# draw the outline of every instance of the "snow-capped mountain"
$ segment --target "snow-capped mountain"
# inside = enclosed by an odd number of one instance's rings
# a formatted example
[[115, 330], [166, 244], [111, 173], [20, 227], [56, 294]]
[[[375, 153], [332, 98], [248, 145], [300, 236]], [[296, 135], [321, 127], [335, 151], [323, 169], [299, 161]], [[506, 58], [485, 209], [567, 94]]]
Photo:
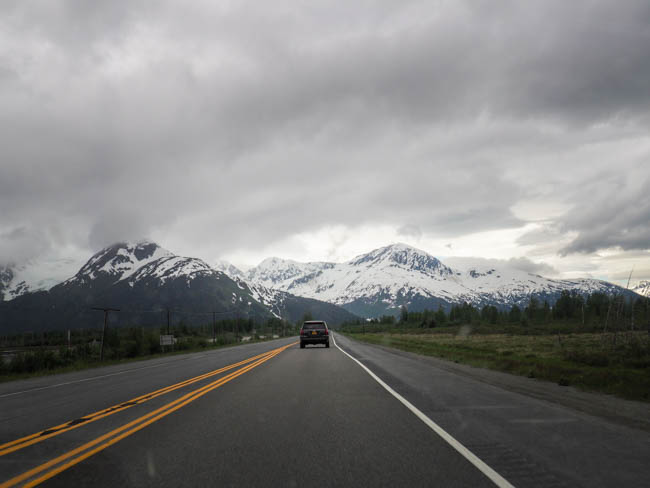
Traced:
[[249, 281], [263, 284], [269, 287], [274, 287], [282, 289], [282, 283], [291, 282], [318, 274], [324, 270], [334, 267], [334, 263], [320, 262], [301, 263], [291, 260], [285, 260], [274, 257], [266, 259], [243, 275]]
[[520, 270], [508, 268], [497, 269], [480, 261], [474, 262], [467, 260], [454, 266], [449, 266], [425, 252], [404, 244], [395, 244], [374, 250], [343, 263], [329, 263], [325, 262], [303, 263], [275, 258], [266, 259], [245, 274], [247, 282], [289, 292], [295, 295], [322, 300], [339, 305], [356, 314], [364, 316], [375, 316], [385, 313], [395, 313], [401, 305], [407, 305], [414, 310], [428, 308], [447, 307], [454, 303], [468, 302], [478, 306], [489, 304], [505, 308], [515, 305], [523, 306], [527, 304], [531, 296], [553, 303], [563, 290], [575, 290], [584, 294], [600, 291], [611, 293], [624, 291], [621, 287], [603, 281], [591, 279], [567, 280], [554, 280]]
[[34, 330], [54, 329], [64, 327], [87, 327], [96, 325], [98, 314], [91, 308], [106, 306], [121, 309], [117, 318], [124, 325], [160, 325], [164, 322], [162, 311], [169, 309], [174, 315], [176, 322], [195, 323], [209, 320], [208, 316], [210, 311], [229, 311], [241, 317], [265, 319], [272, 316], [268, 308], [256, 300], [247, 287], [236, 283], [223, 273], [213, 269], [201, 259], [177, 256], [152, 242], [144, 241], [136, 243], [118, 243], [101, 250], [91, 257], [74, 276], [46, 291], [23, 294], [3, 303], [0, 312], [1, 330], [23, 329]]
[[153, 266], [156, 267], [159, 259], [167, 259], [175, 257], [172, 253], [147, 240], [134, 243], [127, 242], [117, 243], [99, 251], [88, 260], [74, 276], [65, 282], [69, 284], [75, 283], [79, 284], [93, 282], [100, 280], [104, 285], [112, 284], [128, 278], [142, 268], [151, 263], [157, 263]]
[[631, 288], [631, 290], [640, 295], [646, 297], [650, 297], [650, 281], [646, 280], [642, 281], [640, 281], [635, 287]]
[[215, 270], [220, 271], [226, 274], [232, 278], [233, 277], [241, 278], [241, 279], [245, 278], [245, 273], [235, 266], [230, 263], [222, 260], [218, 260], [212, 266]]
[[[106, 306], [120, 309], [119, 319], [125, 324], [160, 325], [163, 310], [174, 310], [175, 319], [191, 323], [210, 321], [212, 311], [227, 311], [240, 317], [264, 319], [274, 316], [297, 322], [307, 311], [334, 324], [357, 317], [332, 304], [292, 295], [284, 291], [268, 289], [260, 284], [251, 287], [239, 277], [232, 279], [226, 274], [209, 266], [206, 262], [196, 258], [177, 256], [148, 240], [135, 243], [118, 243], [101, 250], [91, 257], [74, 276], [45, 291], [23, 293], [9, 301], [4, 301], [0, 310], [0, 330], [7, 331], [23, 329], [40, 330], [67, 327], [85, 327], [97, 321], [97, 314], [91, 307]], [[10, 272], [0, 271], [0, 278], [11, 280]]]

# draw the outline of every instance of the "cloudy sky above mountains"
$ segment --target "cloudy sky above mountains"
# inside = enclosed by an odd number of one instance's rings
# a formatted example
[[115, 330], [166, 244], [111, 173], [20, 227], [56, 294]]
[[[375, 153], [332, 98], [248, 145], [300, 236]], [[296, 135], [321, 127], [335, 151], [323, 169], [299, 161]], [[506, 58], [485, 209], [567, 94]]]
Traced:
[[439, 256], [481, 256], [563, 277], [590, 276], [623, 282], [634, 267], [634, 279], [650, 279], [650, 4], [646, 1], [542, 1], [210, 2], [28, 1], [2, 1], [0, 8], [0, 261], [87, 255], [112, 242], [149, 237], [174, 252], [213, 261], [221, 256], [239, 265], [253, 264], [270, 255], [301, 260], [342, 260], [391, 242], [402, 241]]

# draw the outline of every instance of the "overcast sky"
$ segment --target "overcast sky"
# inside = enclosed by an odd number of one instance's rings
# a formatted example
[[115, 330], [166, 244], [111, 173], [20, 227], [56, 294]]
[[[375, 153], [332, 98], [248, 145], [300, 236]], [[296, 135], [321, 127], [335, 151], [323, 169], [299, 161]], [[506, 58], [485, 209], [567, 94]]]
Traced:
[[650, 279], [650, 5], [649, 1], [429, 1], [188, 2], [50, 1], [4, 0], [0, 5], [0, 262], [68, 256], [84, 259], [110, 242], [148, 237], [178, 254], [251, 265], [270, 255], [301, 260], [342, 260], [392, 242], [406, 242], [440, 257], [467, 256], [504, 259], [560, 277], [589, 276], [624, 282], [634, 266], [634, 279]]

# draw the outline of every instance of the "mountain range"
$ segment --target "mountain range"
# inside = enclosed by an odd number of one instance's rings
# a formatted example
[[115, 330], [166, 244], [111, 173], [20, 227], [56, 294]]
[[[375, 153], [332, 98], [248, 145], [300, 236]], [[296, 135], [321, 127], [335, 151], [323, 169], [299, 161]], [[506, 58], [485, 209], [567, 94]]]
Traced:
[[357, 315], [371, 317], [386, 314], [396, 314], [403, 304], [412, 310], [448, 308], [455, 304], [466, 302], [478, 307], [493, 305], [503, 309], [516, 305], [522, 307], [527, 305], [531, 297], [553, 304], [564, 290], [575, 291], [584, 295], [599, 291], [609, 294], [618, 293], [633, 295], [631, 291], [605, 281], [594, 279], [557, 280], [509, 267], [495, 267], [485, 260], [455, 259], [453, 265], [448, 265], [423, 251], [404, 244], [393, 244], [356, 257], [344, 263], [320, 262], [303, 263], [277, 258], [269, 258], [245, 272], [225, 262], [218, 263], [216, 267], [232, 277], [245, 281], [253, 286], [261, 285], [270, 289], [281, 290], [299, 296], [317, 299], [338, 305]]
[[[89, 309], [94, 306], [109, 306], [122, 309], [119, 315], [122, 324], [155, 325], [165, 321], [163, 313], [169, 308], [177, 321], [183, 319], [190, 323], [209, 322], [211, 311], [229, 311], [240, 316], [257, 318], [276, 317], [296, 321], [308, 312], [333, 324], [362, 317], [374, 317], [386, 314], [397, 314], [403, 305], [414, 311], [449, 307], [466, 302], [478, 307], [492, 304], [502, 309], [526, 306], [531, 297], [553, 304], [564, 290], [573, 291], [584, 295], [597, 292], [650, 296], [650, 282], [642, 282], [630, 291], [609, 282], [589, 278], [566, 280], [551, 279], [508, 266], [496, 266], [490, 261], [468, 258], [452, 258], [445, 263], [423, 251], [404, 244], [394, 244], [377, 249], [342, 263], [326, 262], [300, 262], [272, 257], [245, 272], [224, 260], [211, 265], [200, 259], [178, 256], [147, 240], [135, 243], [117, 243], [94, 254], [71, 278], [59, 282], [53, 277], [39, 278], [35, 271], [37, 264], [0, 268], [0, 331], [52, 329], [98, 321], [98, 313]], [[61, 271], [69, 262], [44, 265], [46, 271]]]
[[250, 286], [240, 279], [232, 279], [226, 274], [213, 268], [200, 259], [178, 256], [149, 241], [135, 243], [118, 243], [101, 250], [90, 258], [74, 276], [46, 290], [32, 291], [26, 285], [16, 286], [11, 268], [5, 267], [2, 275], [3, 291], [8, 290], [11, 294], [0, 305], [0, 332], [11, 332], [26, 330], [34, 331], [65, 328], [88, 327], [104, 317], [92, 307], [120, 308], [118, 323], [132, 325], [163, 325], [169, 308], [175, 322], [183, 320], [187, 323], [210, 323], [214, 311], [220, 319], [236, 317], [262, 319], [274, 317], [283, 318], [295, 322], [308, 312], [333, 324], [358, 318], [336, 305], [314, 299], [299, 297], [280, 290], [270, 290], [259, 284]]

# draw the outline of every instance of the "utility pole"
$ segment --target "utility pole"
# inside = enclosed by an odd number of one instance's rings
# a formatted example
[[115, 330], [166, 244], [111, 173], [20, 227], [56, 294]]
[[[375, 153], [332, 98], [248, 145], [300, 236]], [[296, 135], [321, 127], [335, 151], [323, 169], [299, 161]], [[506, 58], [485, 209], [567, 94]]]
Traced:
[[170, 333], [170, 311], [168, 307], [167, 309], [167, 335], [171, 334]]
[[119, 312], [119, 309], [110, 308], [92, 307], [92, 310], [99, 310], [104, 312], [104, 322], [102, 330], [102, 339], [100, 349], [100, 361], [103, 361], [104, 347], [105, 337], [105, 333], [107, 326], [108, 313], [112, 311], [115, 312]]

